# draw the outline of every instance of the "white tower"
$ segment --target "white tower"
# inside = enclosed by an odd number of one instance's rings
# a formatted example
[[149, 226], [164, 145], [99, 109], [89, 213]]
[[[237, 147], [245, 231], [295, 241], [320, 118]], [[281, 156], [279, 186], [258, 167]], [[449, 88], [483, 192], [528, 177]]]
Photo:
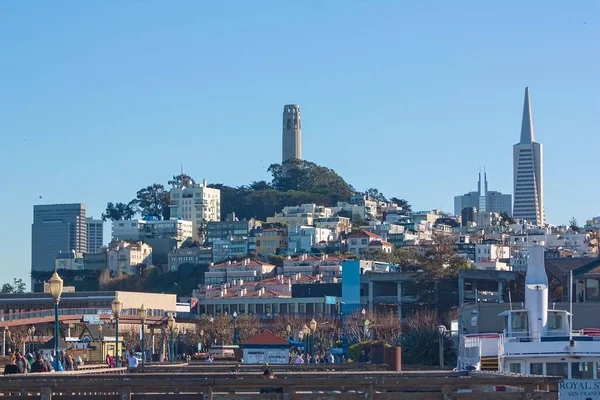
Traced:
[[292, 105], [284, 105], [283, 118], [282, 145], [282, 164], [291, 159], [296, 159], [301, 160], [302, 158], [301, 117], [299, 105]]
[[545, 225], [545, 216], [543, 196], [543, 150], [542, 145], [534, 141], [534, 129], [532, 117], [529, 91], [526, 87], [523, 113], [520, 142], [513, 146], [513, 168], [514, 190], [514, 202], [513, 217], [516, 219], [524, 219], [540, 226]]

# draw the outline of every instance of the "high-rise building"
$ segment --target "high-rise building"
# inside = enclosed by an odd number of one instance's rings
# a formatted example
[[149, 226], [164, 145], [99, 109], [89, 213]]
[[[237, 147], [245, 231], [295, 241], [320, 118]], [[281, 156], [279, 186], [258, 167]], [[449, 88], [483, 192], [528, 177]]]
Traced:
[[523, 219], [541, 227], [545, 224], [545, 214], [543, 196], [543, 151], [542, 144], [535, 142], [533, 121], [532, 116], [529, 89], [526, 87], [525, 92], [520, 142], [513, 146], [513, 166], [514, 188], [514, 204], [513, 217], [517, 219]]
[[100, 220], [93, 219], [93, 217], [88, 217], [90, 218], [86, 218], [87, 234], [87, 253], [95, 253], [99, 252], [103, 245], [103, 225], [104, 221], [100, 219]]
[[80, 203], [74, 204], [35, 205], [33, 211], [32, 238], [32, 271], [53, 271], [55, 267], [55, 259], [59, 253], [70, 253], [74, 251], [78, 253], [83, 253], [87, 251], [87, 231], [85, 211], [85, 205]]
[[192, 184], [180, 187], [175, 187], [170, 190], [170, 216], [192, 222], [193, 236], [193, 241], [204, 241], [202, 230], [206, 231], [206, 223], [213, 221], [220, 221], [220, 190], [208, 187], [205, 179], [203, 184]]
[[291, 159], [295, 159], [302, 160], [301, 117], [299, 105], [292, 105], [284, 105], [283, 118], [282, 147], [282, 164]]
[[484, 169], [483, 178], [483, 183], [481, 171], [479, 174], [478, 187], [478, 191], [470, 192], [460, 196], [455, 196], [454, 201], [454, 215], [462, 215], [463, 208], [474, 208], [480, 211], [489, 212], [501, 213], [505, 212], [510, 215], [512, 214], [511, 206], [512, 200], [512, 196], [509, 194], [504, 194], [500, 192], [488, 190], [487, 174]]

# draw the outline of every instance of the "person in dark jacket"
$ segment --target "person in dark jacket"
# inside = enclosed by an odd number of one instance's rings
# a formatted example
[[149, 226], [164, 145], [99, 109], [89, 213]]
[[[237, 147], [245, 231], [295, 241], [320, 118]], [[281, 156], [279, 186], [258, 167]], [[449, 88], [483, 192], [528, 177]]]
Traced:
[[44, 361], [41, 353], [37, 353], [35, 361], [32, 363], [31, 368], [31, 373], [34, 373], [49, 372], [46, 364]]
[[54, 372], [55, 370], [50, 360], [44, 357], [42, 353], [42, 356], [43, 360], [47, 367], [49, 373], [50, 372]]

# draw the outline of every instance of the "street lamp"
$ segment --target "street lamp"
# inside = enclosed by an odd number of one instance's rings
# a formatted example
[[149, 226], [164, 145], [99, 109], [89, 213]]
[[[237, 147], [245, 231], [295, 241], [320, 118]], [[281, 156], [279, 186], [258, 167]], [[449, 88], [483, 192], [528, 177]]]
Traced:
[[99, 333], [98, 339], [100, 343], [101, 351], [101, 360], [104, 360], [104, 343], [102, 334], [103, 330], [103, 326], [99, 324], [98, 329], [98, 335]]
[[199, 333], [200, 338], [200, 342], [201, 346], [199, 350], [200, 351], [204, 351], [204, 344], [203, 339], [204, 335], [204, 331], [202, 328]]
[[3, 350], [3, 356], [5, 356], [7, 355], [6, 346], [6, 339], [7, 333], [9, 333], [8, 327], [6, 325], [3, 330], [3, 342], [2, 346]]
[[309, 336], [310, 330], [305, 324], [302, 329], [303, 336], [305, 339], [305, 343], [304, 350], [305, 354], [309, 355]]
[[147, 311], [143, 303], [138, 312], [139, 317], [141, 322], [141, 337], [142, 363], [142, 367], [144, 367], [145, 361], [145, 321], [147, 317]]
[[444, 367], [444, 338], [446, 330], [446, 328], [444, 325], [440, 325], [436, 328], [438, 328], [439, 337], [438, 342], [439, 340], [439, 364], [441, 371]]
[[174, 356], [176, 360], [178, 355], [178, 350], [179, 328], [180, 327], [176, 326], [173, 328], [174, 338], [175, 336], [174, 347]]
[[309, 325], [311, 333], [311, 356], [314, 357], [314, 353], [315, 341], [314, 335], [316, 331], [317, 327], [317, 323], [314, 318], [310, 321]]
[[173, 316], [170, 316], [167, 321], [167, 325], [170, 331], [169, 353], [169, 358], [171, 363], [173, 363], [173, 329], [175, 325], [175, 320]]
[[55, 271], [50, 280], [49, 279], [50, 292], [54, 300], [55, 304], [55, 333], [54, 338], [55, 342], [55, 346], [56, 370], [58, 370], [58, 361], [59, 339], [59, 315], [58, 317], [60, 297], [62, 293], [63, 287], [63, 281]]
[[288, 324], [286, 327], [286, 332], [289, 340], [290, 336], [291, 338], [291, 333], [292, 329], [290, 325]]
[[29, 341], [29, 346], [28, 346], [30, 354], [31, 352], [32, 354], [34, 350], [33, 347], [33, 339], [35, 332], [35, 328], [36, 327], [32, 326], [28, 329]]
[[119, 355], [120, 357], [119, 350], [119, 317], [123, 306], [123, 302], [119, 298], [117, 294], [111, 304], [113, 313], [115, 320], [115, 341], [116, 367], [119, 368]]

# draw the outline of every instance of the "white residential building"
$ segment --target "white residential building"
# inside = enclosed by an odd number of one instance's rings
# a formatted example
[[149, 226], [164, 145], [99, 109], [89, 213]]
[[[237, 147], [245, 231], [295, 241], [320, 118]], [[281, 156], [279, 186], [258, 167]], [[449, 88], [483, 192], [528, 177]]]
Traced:
[[241, 279], [246, 282], [257, 281], [262, 280], [264, 276], [273, 272], [275, 266], [271, 264], [245, 259], [241, 261], [233, 263], [229, 261], [225, 263], [209, 265], [209, 271], [205, 273], [205, 284], [220, 284], [226, 282], [230, 282]]
[[87, 232], [87, 253], [98, 253], [103, 245], [103, 227], [104, 221], [100, 219], [98, 220], [92, 218], [94, 217], [86, 218]]
[[288, 241], [287, 254], [310, 253], [313, 247], [317, 247], [317, 244], [321, 242], [328, 242], [334, 240], [334, 234], [330, 229], [311, 227], [313, 226], [303, 226], [297, 225], [295, 226], [291, 226], [287, 228]]
[[494, 244], [475, 244], [475, 260], [477, 263], [486, 262], [496, 262], [502, 259], [510, 259], [510, 248], [506, 246]]
[[313, 225], [315, 218], [329, 218], [332, 214], [331, 209], [323, 206], [319, 206], [315, 204], [303, 204], [299, 206], [290, 206], [284, 207], [280, 213], [276, 213], [274, 217], [267, 217], [267, 223], [286, 223], [290, 225]]
[[108, 259], [108, 266], [111, 274], [116, 274], [119, 270], [124, 273], [131, 274], [135, 274], [139, 272], [139, 268], [152, 265], [152, 247], [141, 241], [137, 242], [122, 240], [113, 240], [109, 245], [107, 253]]
[[389, 254], [392, 250], [392, 245], [389, 243], [384, 241], [383, 238], [370, 232], [366, 231], [360, 231], [348, 237], [347, 242], [348, 251], [355, 254], [360, 254], [368, 249], [381, 250]]
[[188, 186], [172, 188], [170, 192], [170, 216], [192, 222], [193, 241], [199, 240], [198, 228], [210, 221], [220, 221], [220, 216], [221, 212], [220, 205], [220, 190], [207, 187], [206, 179], [202, 184], [192, 184]]

